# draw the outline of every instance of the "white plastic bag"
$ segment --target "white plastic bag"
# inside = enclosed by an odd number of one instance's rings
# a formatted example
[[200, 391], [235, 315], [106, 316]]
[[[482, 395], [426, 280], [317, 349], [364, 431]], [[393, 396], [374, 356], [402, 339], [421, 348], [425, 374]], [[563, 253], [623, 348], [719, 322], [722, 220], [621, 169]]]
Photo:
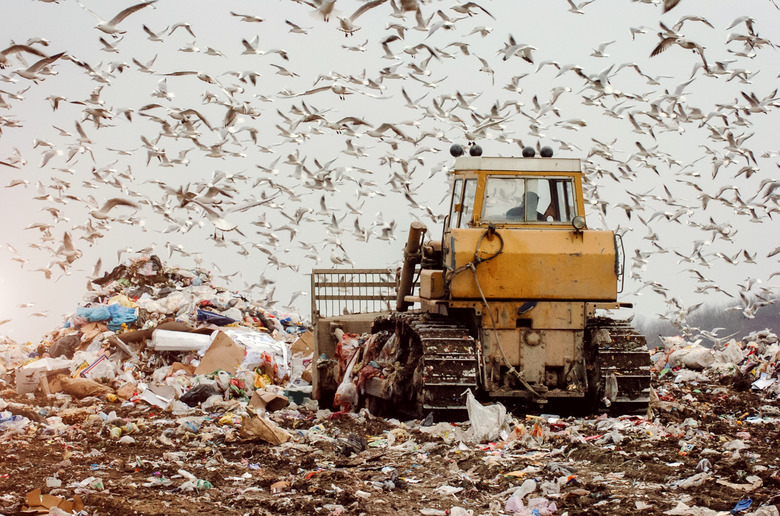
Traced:
[[506, 407], [500, 403], [484, 406], [475, 399], [473, 392], [469, 389], [466, 394], [467, 398], [466, 404], [471, 426], [471, 432], [473, 441], [478, 443], [497, 440], [500, 437], [501, 431], [509, 431]]
[[720, 364], [737, 365], [743, 360], [743, 352], [738, 342], [733, 339], [731, 339], [722, 350], [714, 352], [715, 362]]
[[696, 344], [682, 349], [675, 350], [669, 357], [669, 365], [672, 367], [681, 366], [688, 369], [701, 370], [711, 366], [715, 361], [715, 357], [712, 350]]

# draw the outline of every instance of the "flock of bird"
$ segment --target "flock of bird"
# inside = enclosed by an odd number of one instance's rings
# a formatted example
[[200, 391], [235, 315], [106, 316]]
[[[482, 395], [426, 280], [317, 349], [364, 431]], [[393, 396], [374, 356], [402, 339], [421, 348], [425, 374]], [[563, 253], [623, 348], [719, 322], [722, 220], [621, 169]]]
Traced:
[[[18, 236], [2, 244], [10, 261], [53, 282], [75, 274], [86, 279], [100, 275], [101, 260], [141, 252], [188, 258], [253, 292], [270, 306], [291, 306], [300, 289], [284, 304], [290, 276], [303, 277], [312, 266], [384, 266], [402, 258], [396, 233], [417, 218], [436, 231], [446, 210], [448, 146], [478, 142], [488, 155], [518, 155], [524, 146], [554, 145], [557, 156], [582, 158], [592, 227], [600, 217], [626, 240], [629, 279], [637, 296], [649, 289], [666, 300], [665, 317], [682, 327], [696, 307], [681, 300], [717, 292], [748, 318], [775, 299], [774, 273], [754, 272], [744, 266], [777, 263], [780, 247], [742, 240], [739, 227], [753, 223], [772, 225], [779, 211], [778, 150], [752, 147], [751, 140], [780, 105], [777, 90], [755, 89], [751, 63], [775, 57], [775, 44], [760, 32], [777, 24], [743, 15], [721, 27], [700, 15], [685, 14], [672, 24], [669, 17], [694, 2], [641, 0], [648, 25], [621, 27], [623, 39], [600, 42], [580, 65], [557, 62], [561, 49], [545, 47], [525, 22], [501, 35], [491, 25], [507, 26], [507, 4], [424, 0], [286, 0], [248, 12], [226, 11], [209, 3], [207, 12], [182, 21], [173, 0], [153, 0], [130, 5], [108, 20], [107, 6], [90, 2], [99, 14], [80, 1], [29, 0], [38, 17], [69, 18], [71, 35], [30, 34], [26, 42], [12, 41], [0, 53], [0, 161], [5, 204], [41, 218], [9, 221]], [[591, 25], [590, 13], [604, 2], [562, 0], [548, 4], [547, 30], [555, 30], [556, 18], [579, 17], [579, 23]], [[688, 293], [655, 278], [660, 264], [690, 276], [696, 287]], [[629, 44], [643, 52], [634, 62], [612, 63], [609, 56]], [[726, 263], [748, 278], [727, 286], [720, 276]], [[683, 29], [721, 40], [719, 48], [700, 44], [682, 33]], [[232, 38], [232, 48], [211, 43]], [[681, 149], [676, 139], [696, 142]], [[80, 29], [78, 46], [68, 41]], [[646, 71], [660, 67], [672, 76]], [[126, 241], [146, 242], [138, 250]]]

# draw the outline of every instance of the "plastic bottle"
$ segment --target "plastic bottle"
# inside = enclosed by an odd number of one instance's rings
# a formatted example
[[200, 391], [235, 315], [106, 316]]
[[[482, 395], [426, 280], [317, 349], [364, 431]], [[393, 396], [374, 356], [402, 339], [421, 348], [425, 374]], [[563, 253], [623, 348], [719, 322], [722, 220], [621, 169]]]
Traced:
[[196, 479], [193, 484], [194, 488], [197, 490], [201, 490], [211, 489], [213, 486], [209, 481], [201, 479]]

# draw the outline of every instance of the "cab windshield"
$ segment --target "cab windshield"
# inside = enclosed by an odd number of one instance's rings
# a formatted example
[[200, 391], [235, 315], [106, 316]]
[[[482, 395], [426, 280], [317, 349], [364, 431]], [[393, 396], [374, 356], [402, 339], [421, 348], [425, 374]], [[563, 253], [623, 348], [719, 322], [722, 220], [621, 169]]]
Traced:
[[576, 214], [573, 179], [564, 177], [488, 176], [485, 185], [485, 197], [482, 208], [481, 221], [491, 223], [559, 223], [570, 222]]

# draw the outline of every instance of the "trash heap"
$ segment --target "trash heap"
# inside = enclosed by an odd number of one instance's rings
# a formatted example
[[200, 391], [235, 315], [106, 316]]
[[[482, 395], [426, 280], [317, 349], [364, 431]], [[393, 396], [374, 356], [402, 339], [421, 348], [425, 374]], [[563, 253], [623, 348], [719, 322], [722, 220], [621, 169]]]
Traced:
[[92, 282], [101, 289], [88, 293], [84, 302], [62, 326], [48, 335], [40, 346], [16, 369], [15, 380], [17, 394], [32, 393], [39, 389], [48, 395], [62, 392], [79, 399], [96, 396], [132, 402], [140, 401], [176, 413], [184, 413], [204, 403], [233, 398], [243, 399], [252, 408], [262, 407], [277, 398], [286, 404], [290, 393], [301, 401], [311, 392], [310, 375], [306, 369], [311, 360], [310, 336], [295, 315], [280, 316], [251, 302], [241, 295], [213, 285], [210, 273], [200, 270], [167, 269], [156, 255], [129, 260]]
[[647, 417], [601, 415], [583, 418], [508, 413], [501, 404], [481, 405], [468, 393], [469, 422], [455, 423], [380, 418], [355, 405], [353, 387], [359, 389], [370, 369], [354, 360], [359, 347], [371, 345], [371, 337], [343, 334], [336, 368], [342, 373], [341, 411], [335, 412], [309, 398], [312, 339], [295, 315], [275, 313], [215, 285], [208, 273], [165, 268], [155, 257], [130, 260], [95, 282], [101, 289], [90, 293], [69, 320], [36, 347], [0, 341], [0, 440], [3, 444], [3, 470], [0, 479], [0, 514], [265, 514], [498, 516], [634, 514], [780, 516], [779, 401], [777, 379], [778, 339], [769, 330], [710, 349], [675, 337], [654, 352], [653, 396]]
[[780, 340], [777, 335], [767, 329], [749, 334], [740, 341], [732, 339], [724, 343], [716, 342], [714, 347], [705, 347], [700, 340], [689, 342], [679, 336], [661, 338], [664, 344], [650, 356], [660, 379], [668, 375], [674, 379], [674, 383], [705, 382], [716, 380], [722, 383], [730, 383], [737, 391], [751, 389], [762, 394], [768, 400], [777, 399], [780, 395]]

